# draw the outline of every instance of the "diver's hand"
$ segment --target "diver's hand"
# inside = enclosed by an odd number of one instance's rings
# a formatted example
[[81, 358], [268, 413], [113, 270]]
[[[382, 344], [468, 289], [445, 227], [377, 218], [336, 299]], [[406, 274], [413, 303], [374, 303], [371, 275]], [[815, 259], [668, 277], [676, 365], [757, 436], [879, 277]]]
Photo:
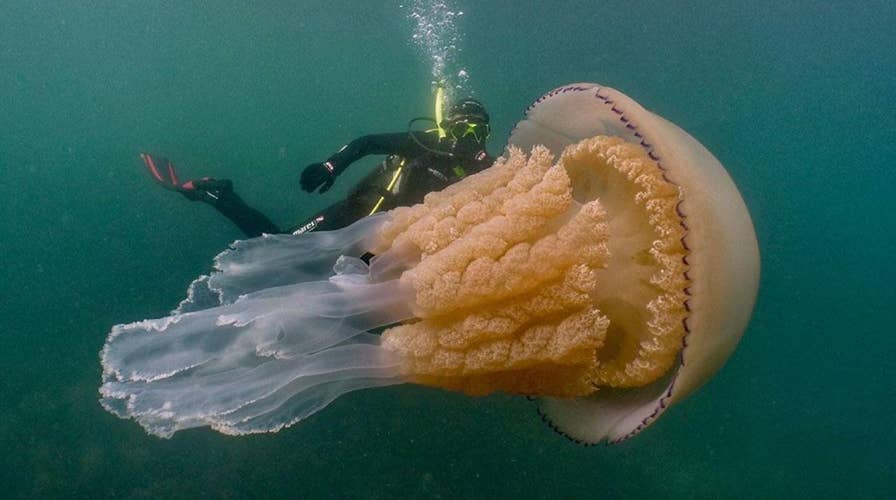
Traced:
[[327, 162], [309, 164], [303, 171], [301, 175], [300, 181], [302, 189], [309, 193], [314, 191], [320, 187], [319, 193], [324, 193], [332, 187], [336, 176], [335, 170], [331, 162]]

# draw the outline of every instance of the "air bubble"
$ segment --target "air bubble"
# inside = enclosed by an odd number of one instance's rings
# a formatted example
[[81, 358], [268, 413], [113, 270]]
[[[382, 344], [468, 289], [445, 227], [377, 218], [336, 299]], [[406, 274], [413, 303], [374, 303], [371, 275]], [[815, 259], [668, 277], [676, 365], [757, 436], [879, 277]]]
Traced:
[[416, 0], [408, 4], [410, 9], [408, 16], [416, 24], [412, 38], [419, 51], [431, 63], [431, 74], [434, 81], [441, 82], [446, 90], [449, 103], [457, 95], [472, 94], [467, 87], [469, 75], [461, 65], [459, 58], [462, 37], [455, 22], [456, 18], [463, 15], [463, 11], [453, 11], [448, 1]]

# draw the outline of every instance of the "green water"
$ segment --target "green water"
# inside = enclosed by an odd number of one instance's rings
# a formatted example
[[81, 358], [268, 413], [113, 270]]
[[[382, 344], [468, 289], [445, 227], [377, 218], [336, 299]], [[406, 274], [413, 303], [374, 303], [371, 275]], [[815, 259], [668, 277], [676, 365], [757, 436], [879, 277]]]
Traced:
[[762, 286], [753, 320], [738, 350], [712, 382], [634, 439], [616, 446], [580, 447], [551, 432], [524, 398], [497, 396], [475, 399], [409, 385], [351, 393], [305, 421], [277, 434], [232, 438], [204, 429], [181, 432], [169, 441], [147, 436], [137, 424], [108, 415], [97, 403], [100, 368], [97, 354], [112, 324], [163, 315], [182, 298], [186, 286], [238, 232], [209, 209], [156, 188], [141, 169], [138, 151], [164, 152], [189, 176], [213, 175], [233, 179], [242, 195], [286, 227], [345, 194], [346, 181], [323, 197], [303, 194], [297, 184], [302, 165], [325, 158], [346, 141], [365, 133], [403, 130], [409, 118], [431, 113], [431, 61], [410, 40], [415, 24], [401, 2], [238, 2], [116, 1], [40, 2], [0, 1], [0, 341], [0, 484], [4, 498], [66, 497], [533, 498], [892, 498], [896, 490], [893, 369], [896, 364], [893, 186], [896, 182], [896, 7], [890, 2], [604, 2], [455, 2], [462, 43], [456, 61], [470, 74], [466, 87], [487, 105], [494, 121], [490, 152], [499, 153], [510, 129], [531, 101], [553, 87], [573, 81], [595, 81], [616, 87], [690, 132], [718, 156], [739, 185], [754, 218], [762, 252]]

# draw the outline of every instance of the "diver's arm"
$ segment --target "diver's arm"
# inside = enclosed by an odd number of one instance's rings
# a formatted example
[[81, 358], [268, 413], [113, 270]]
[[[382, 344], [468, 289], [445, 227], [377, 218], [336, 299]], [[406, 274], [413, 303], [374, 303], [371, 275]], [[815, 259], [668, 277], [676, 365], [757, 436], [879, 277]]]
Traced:
[[[397, 133], [390, 133], [366, 135], [352, 141], [344, 146], [323, 163], [333, 169], [332, 174], [339, 175], [352, 163], [365, 156], [375, 154], [394, 154], [407, 157], [420, 155], [424, 150], [413, 139], [407, 131]], [[427, 143], [431, 141], [430, 134], [422, 133], [415, 133], [418, 140], [430, 147]]]
[[311, 192], [320, 188], [320, 193], [326, 192], [333, 184], [335, 177], [339, 175], [354, 162], [365, 156], [373, 154], [394, 154], [408, 158], [417, 156], [425, 152], [427, 148], [433, 148], [438, 140], [431, 134], [424, 132], [412, 132], [414, 136], [407, 132], [368, 135], [363, 136], [347, 144], [323, 162], [310, 164], [304, 169], [301, 175], [301, 187], [306, 191]]

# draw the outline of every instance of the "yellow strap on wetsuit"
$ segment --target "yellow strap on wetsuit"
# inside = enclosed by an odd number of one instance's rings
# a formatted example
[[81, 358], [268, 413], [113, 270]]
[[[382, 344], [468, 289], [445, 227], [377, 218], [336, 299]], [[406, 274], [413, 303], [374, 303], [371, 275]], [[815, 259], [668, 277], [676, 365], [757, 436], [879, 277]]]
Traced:
[[[405, 163], [405, 159], [402, 157], [394, 173], [390, 182], [386, 188], [387, 191], [392, 192], [393, 188], [400, 177], [404, 167]], [[372, 209], [368, 215], [372, 215], [378, 211], [385, 199], [385, 196], [381, 196]]]
[[[447, 137], [446, 131], [442, 128], [441, 124], [443, 120], [443, 111], [444, 89], [443, 83], [439, 82], [437, 85], [435, 103], [435, 118], [439, 139], [443, 139]], [[391, 192], [401, 175], [406, 160], [402, 158], [391, 180], [386, 189], [387, 191]], [[372, 215], [378, 211], [385, 199], [385, 196], [381, 196], [368, 215]], [[462, 168], [459, 174], [455, 168], [455, 173], [461, 178], [464, 176]], [[427, 130], [429, 133], [431, 130]]]

